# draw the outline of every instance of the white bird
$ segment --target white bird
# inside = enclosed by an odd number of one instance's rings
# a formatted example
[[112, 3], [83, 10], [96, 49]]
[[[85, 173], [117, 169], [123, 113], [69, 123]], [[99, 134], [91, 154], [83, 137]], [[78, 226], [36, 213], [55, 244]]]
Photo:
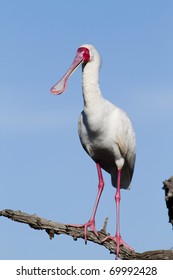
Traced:
[[116, 243], [116, 258], [118, 259], [120, 245], [123, 245], [127, 248], [133, 250], [132, 248], [127, 245], [121, 237], [120, 232], [120, 188], [128, 189], [131, 181], [134, 169], [136, 154], [136, 147], [135, 134], [130, 120], [124, 111], [111, 103], [102, 96], [99, 84], [99, 72], [101, 61], [100, 55], [99, 54], [95, 47], [89, 44], [85, 44], [78, 48], [76, 55], [72, 64], [61, 80], [54, 85], [51, 89], [51, 93], [58, 95], [65, 91], [68, 79], [73, 72], [82, 64], [82, 87], [84, 103], [84, 109], [80, 116], [78, 124], [78, 130], [81, 143], [83, 147], [90, 157], [95, 161], [97, 169], [99, 182], [98, 187], [98, 191], [93, 211], [91, 216], [88, 222], [79, 226], [84, 226], [84, 237], [86, 243], [87, 237], [87, 228], [90, 227], [94, 232], [98, 237], [98, 235], [95, 225], [95, 217], [98, 205], [104, 186], [104, 182], [102, 174], [102, 168], [111, 175], [112, 185], [117, 188], [115, 196], [116, 206], [116, 233], [114, 237], [110, 236], [104, 239], [103, 241], [109, 238], [113, 239]]

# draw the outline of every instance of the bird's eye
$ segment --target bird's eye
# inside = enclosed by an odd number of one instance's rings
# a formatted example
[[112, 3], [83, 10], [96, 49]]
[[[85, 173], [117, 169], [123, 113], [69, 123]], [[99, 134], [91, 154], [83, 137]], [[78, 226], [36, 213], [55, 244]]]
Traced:
[[84, 52], [84, 54], [83, 54], [85, 62], [88, 62], [90, 59], [90, 53], [88, 49], [85, 49]]

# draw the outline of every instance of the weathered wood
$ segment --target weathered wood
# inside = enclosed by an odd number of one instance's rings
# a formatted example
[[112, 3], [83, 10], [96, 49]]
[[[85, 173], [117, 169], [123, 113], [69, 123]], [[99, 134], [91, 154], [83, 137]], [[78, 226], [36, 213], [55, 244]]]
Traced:
[[[45, 230], [51, 239], [56, 235], [64, 234], [73, 237], [74, 240], [77, 240], [79, 238], [83, 238], [83, 227], [79, 228], [70, 225], [57, 222], [45, 219], [40, 217], [35, 214], [29, 214], [19, 211], [8, 209], [0, 211], [0, 216], [8, 218], [16, 222], [24, 223], [29, 225], [31, 229], [40, 230]], [[124, 247], [120, 247], [120, 251], [119, 258], [125, 260], [173, 260], [173, 250], [162, 250], [148, 251], [141, 253], [136, 252], [132, 252]], [[115, 253], [115, 246], [116, 246], [114, 241], [110, 239], [102, 243], [101, 241], [107, 236], [106, 232], [107, 218], [104, 223], [103, 229], [98, 232], [99, 236], [98, 237], [91, 231], [87, 231], [87, 240], [98, 244], [108, 249], [111, 253]]]
[[163, 181], [163, 186], [164, 184], [163, 188], [165, 191], [165, 199], [166, 205], [168, 209], [169, 222], [172, 224], [173, 227], [173, 176], [171, 177], [167, 180]]

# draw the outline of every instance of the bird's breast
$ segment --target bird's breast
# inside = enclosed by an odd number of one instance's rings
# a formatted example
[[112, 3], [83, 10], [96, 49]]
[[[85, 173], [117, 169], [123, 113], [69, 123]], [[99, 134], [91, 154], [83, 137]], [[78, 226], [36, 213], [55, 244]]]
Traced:
[[98, 162], [102, 168], [106, 171], [111, 174], [113, 186], [116, 186], [117, 174], [117, 161], [123, 162], [122, 177], [122, 187], [126, 188], [129, 186], [133, 172], [135, 160], [135, 137], [131, 123], [129, 119], [125, 113], [116, 107], [112, 107], [108, 102], [103, 111], [99, 109], [94, 113], [93, 109], [87, 112], [83, 111], [79, 119], [78, 128], [80, 140], [82, 145], [85, 150], [95, 162]]
[[95, 161], [100, 163], [105, 170], [105, 166], [106, 166], [110, 167], [108, 166], [115, 166], [115, 155], [116, 153], [116, 157], [121, 157], [118, 147], [115, 143], [114, 133], [112, 133], [108, 126], [106, 119], [104, 116], [99, 116], [99, 114], [97, 114], [89, 116], [84, 113], [86, 112], [82, 112], [82, 113], [79, 120], [79, 125], [78, 125], [80, 141], [81, 141], [82, 145], [86, 151], [92, 158]]

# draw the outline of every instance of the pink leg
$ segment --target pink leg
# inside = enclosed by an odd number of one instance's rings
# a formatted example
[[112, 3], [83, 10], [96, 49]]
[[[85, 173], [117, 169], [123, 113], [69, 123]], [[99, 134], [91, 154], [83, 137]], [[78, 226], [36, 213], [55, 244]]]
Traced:
[[97, 163], [96, 165], [97, 169], [99, 182], [98, 187], [98, 191], [92, 214], [88, 222], [82, 225], [74, 225], [72, 226], [80, 227], [84, 227], [84, 235], [85, 243], [87, 243], [87, 228], [90, 227], [98, 237], [98, 233], [95, 227], [95, 217], [99, 202], [104, 186], [104, 182], [101, 168], [99, 164]]
[[110, 236], [106, 237], [103, 241], [104, 241], [110, 238], [116, 242], [116, 259], [118, 259], [120, 249], [119, 249], [121, 244], [122, 245], [130, 250], [134, 251], [133, 250], [130, 246], [127, 245], [121, 237], [120, 232], [120, 202], [121, 198], [120, 191], [121, 173], [121, 169], [118, 169], [117, 187], [116, 194], [115, 193], [116, 210], [116, 233], [115, 237]]

